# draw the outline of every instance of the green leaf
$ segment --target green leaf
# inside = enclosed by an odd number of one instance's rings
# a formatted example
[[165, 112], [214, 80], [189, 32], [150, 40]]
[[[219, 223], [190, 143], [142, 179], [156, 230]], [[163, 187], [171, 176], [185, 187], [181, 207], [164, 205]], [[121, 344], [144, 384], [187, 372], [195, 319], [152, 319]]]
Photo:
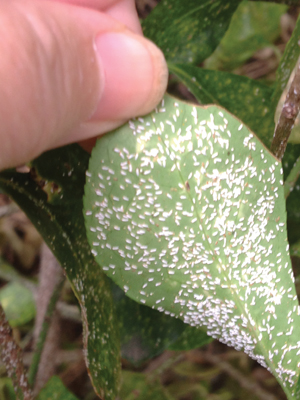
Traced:
[[240, 66], [256, 52], [264, 47], [269, 46], [280, 36], [281, 29], [280, 24], [280, 19], [282, 15], [287, 9], [286, 5], [275, 4], [262, 2], [255, 3], [247, 1], [240, 4], [232, 18], [228, 29], [215, 51], [205, 62], [205, 67], [208, 68], [222, 70], [232, 70]]
[[65, 270], [80, 304], [82, 313], [84, 332], [84, 347], [88, 369], [95, 391], [102, 397], [109, 399], [114, 399], [117, 392], [120, 367], [120, 350], [110, 286], [104, 275], [99, 269], [92, 256], [87, 242], [82, 211], [82, 200], [88, 156], [79, 146], [74, 145], [47, 152], [32, 163], [33, 168], [30, 174], [22, 174], [9, 170], [0, 173], [0, 187], [17, 202], [39, 231]]
[[120, 395], [121, 400], [173, 400], [173, 398], [160, 383], [158, 379], [152, 380], [147, 379], [147, 376], [141, 373], [137, 373], [128, 371], [123, 371], [122, 375], [123, 377], [123, 384], [121, 388]]
[[196, 64], [202, 62], [215, 50], [226, 31], [229, 25], [232, 16], [241, 0], [233, 0], [229, 1], [219, 0], [208, 0], [204, 1], [194, 0], [185, 1], [179, 0], [163, 0], [158, 4], [147, 18], [142, 23], [144, 34], [162, 49], [167, 61], [178, 63], [183, 62]]
[[53, 376], [47, 383], [39, 393], [36, 400], [78, 400], [78, 398], [74, 395], [64, 386], [62, 382], [58, 376]]
[[273, 90], [270, 88], [256, 81], [246, 77], [219, 71], [213, 71], [196, 67], [191, 65], [177, 64], [169, 64], [170, 71], [177, 76], [196, 98], [202, 104], [215, 104], [220, 105], [239, 118], [254, 131], [268, 147], [271, 143], [275, 126], [274, 121], [274, 111], [270, 106]]
[[197, 107], [166, 97], [163, 103], [149, 116], [130, 122], [118, 130], [101, 138], [94, 149], [90, 162], [84, 202], [88, 239], [97, 262], [110, 277], [133, 299], [170, 315], [179, 317], [192, 326], [205, 326], [208, 334], [239, 350], [243, 350], [273, 373], [291, 399], [299, 372], [298, 360], [300, 329], [298, 304], [287, 244], [285, 205], [282, 183], [281, 164], [239, 120], [217, 106]]
[[16, 327], [21, 326], [31, 321], [35, 316], [36, 311], [34, 298], [32, 293], [29, 289], [17, 282], [13, 282], [8, 284], [4, 287], [0, 289], [0, 302], [5, 312], [6, 317], [9, 323], [12, 328]]
[[287, 44], [279, 66], [277, 70], [276, 82], [276, 86], [274, 92], [272, 100], [272, 105], [275, 112], [276, 108], [282, 93], [288, 83], [289, 78], [295, 66], [300, 55], [299, 36], [300, 38], [300, 16], [298, 19], [289, 42]]

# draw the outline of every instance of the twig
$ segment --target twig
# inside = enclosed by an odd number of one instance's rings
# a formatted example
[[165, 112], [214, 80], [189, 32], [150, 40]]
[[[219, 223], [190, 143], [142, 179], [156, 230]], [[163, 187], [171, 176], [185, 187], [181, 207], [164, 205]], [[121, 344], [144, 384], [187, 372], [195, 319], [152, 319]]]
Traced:
[[55, 357], [54, 355], [59, 337], [57, 333], [58, 316], [54, 314], [64, 281], [63, 272], [56, 259], [44, 243], [42, 251], [41, 274], [39, 292], [37, 298], [37, 313], [35, 333], [36, 341], [35, 351], [33, 355], [32, 363], [29, 370], [29, 382], [34, 388], [35, 393], [45, 384], [52, 374], [55, 366]]
[[285, 200], [293, 190], [298, 179], [300, 174], [300, 158], [299, 156], [292, 168], [287, 178], [284, 183], [284, 190]]
[[277, 398], [271, 394], [267, 392], [262, 388], [253, 380], [245, 376], [231, 365], [216, 355], [210, 353], [206, 354], [205, 352], [201, 352], [201, 356], [208, 362], [217, 366], [226, 373], [238, 382], [240, 386], [244, 388], [250, 392], [255, 395], [261, 400], [276, 400]]
[[275, 130], [271, 147], [271, 150], [277, 158], [281, 160], [283, 157], [289, 137], [300, 109], [300, 64], [296, 69], [294, 78], [289, 89], [277, 124]]
[[7, 373], [12, 380], [17, 400], [32, 400], [32, 394], [28, 384], [27, 378], [24, 369], [23, 361], [22, 356], [22, 351], [13, 338], [11, 329], [6, 319], [4, 311], [0, 304], [0, 345], [1, 357], [6, 367]]

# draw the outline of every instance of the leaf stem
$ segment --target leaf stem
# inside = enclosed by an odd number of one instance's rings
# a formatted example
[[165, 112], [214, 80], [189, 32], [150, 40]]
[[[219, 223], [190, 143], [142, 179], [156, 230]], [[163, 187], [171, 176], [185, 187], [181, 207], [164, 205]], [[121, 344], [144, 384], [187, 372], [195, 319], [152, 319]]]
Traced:
[[296, 119], [300, 109], [300, 65], [296, 69], [294, 78], [289, 89], [277, 124], [275, 130], [271, 147], [271, 150], [278, 159], [282, 159], [287, 145], [288, 139], [290, 135]]
[[299, 156], [292, 168], [287, 178], [284, 183], [284, 192], [285, 200], [293, 190], [298, 179], [300, 174], [300, 158]]
[[33, 399], [31, 391], [29, 386], [24, 368], [22, 353], [22, 351], [15, 341], [12, 336], [12, 331], [6, 319], [4, 311], [0, 303], [0, 348], [1, 358], [5, 364], [8, 376], [12, 379], [13, 384], [16, 395], [17, 400], [31, 400]]

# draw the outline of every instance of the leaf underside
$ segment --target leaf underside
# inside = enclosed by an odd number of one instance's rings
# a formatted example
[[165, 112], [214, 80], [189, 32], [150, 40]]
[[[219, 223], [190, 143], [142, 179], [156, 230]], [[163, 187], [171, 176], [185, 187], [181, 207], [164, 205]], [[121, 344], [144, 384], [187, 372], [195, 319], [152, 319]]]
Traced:
[[129, 296], [137, 301], [176, 317], [193, 326], [205, 326], [209, 335], [239, 350], [243, 350], [274, 374], [289, 397], [293, 395], [298, 373], [297, 355], [300, 349], [299, 310], [287, 244], [285, 206], [283, 193], [281, 164], [241, 122], [218, 106], [197, 107], [166, 97], [160, 107], [147, 117], [135, 120], [99, 140], [92, 154], [85, 191], [84, 205], [88, 239], [95, 257], [104, 270]]

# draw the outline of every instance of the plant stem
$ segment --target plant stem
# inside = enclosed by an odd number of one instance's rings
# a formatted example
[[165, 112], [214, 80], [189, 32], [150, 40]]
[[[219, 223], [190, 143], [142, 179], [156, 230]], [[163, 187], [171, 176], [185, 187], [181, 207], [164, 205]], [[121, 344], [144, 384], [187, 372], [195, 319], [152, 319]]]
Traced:
[[289, 137], [300, 109], [300, 74], [299, 65], [296, 69], [294, 78], [289, 89], [277, 124], [275, 130], [271, 147], [271, 150], [277, 158], [281, 160], [283, 157]]
[[298, 179], [300, 174], [300, 157], [298, 157], [287, 178], [284, 183], [284, 192], [285, 200], [293, 190]]
[[24, 369], [22, 354], [22, 351], [13, 338], [11, 329], [6, 319], [4, 311], [0, 303], [0, 344], [1, 358], [5, 364], [8, 376], [12, 379], [13, 384], [16, 395], [17, 400], [32, 400], [32, 394], [28, 384], [27, 378]]
[[53, 316], [64, 282], [64, 277], [61, 269], [56, 260], [48, 248], [46, 249], [51, 255], [47, 254], [48, 256], [47, 260], [42, 260], [46, 264], [44, 269], [41, 265], [41, 269], [47, 270], [47, 266], [50, 274], [48, 282], [48, 289], [42, 287], [40, 291], [41, 296], [38, 296], [38, 303], [44, 297], [47, 303], [43, 305], [45, 309], [41, 316], [42, 322], [40, 322], [37, 335], [36, 347], [33, 356], [31, 365], [29, 370], [28, 379], [32, 387], [37, 383], [36, 379], [40, 366], [41, 357], [44, 350], [46, 341], [52, 322]]

